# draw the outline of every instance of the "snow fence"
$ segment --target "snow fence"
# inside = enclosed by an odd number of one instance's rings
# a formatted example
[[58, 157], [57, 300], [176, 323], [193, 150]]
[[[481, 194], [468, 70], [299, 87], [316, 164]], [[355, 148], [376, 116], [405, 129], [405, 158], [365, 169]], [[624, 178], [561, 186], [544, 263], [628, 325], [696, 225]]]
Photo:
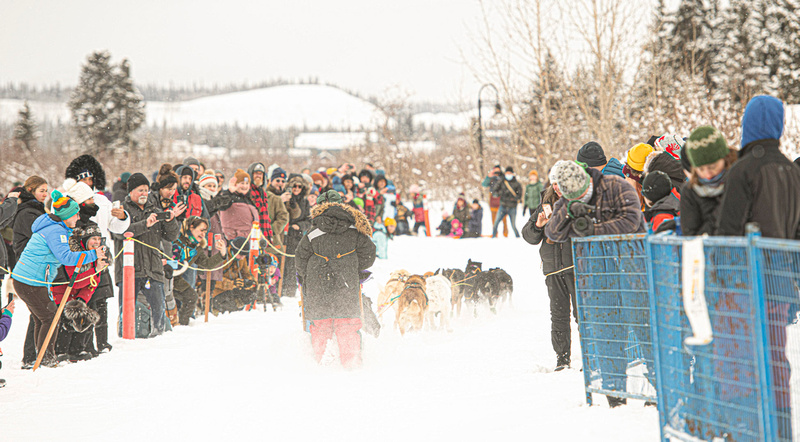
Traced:
[[800, 376], [791, 377], [791, 367], [800, 365], [800, 326], [796, 325], [800, 298], [800, 242], [761, 238], [756, 232], [745, 237], [715, 237], [689, 238], [670, 235], [628, 235], [581, 238], [573, 241], [576, 288], [587, 400], [591, 405], [592, 393], [658, 402], [662, 440], [791, 441], [800, 423], [794, 403], [800, 395]]

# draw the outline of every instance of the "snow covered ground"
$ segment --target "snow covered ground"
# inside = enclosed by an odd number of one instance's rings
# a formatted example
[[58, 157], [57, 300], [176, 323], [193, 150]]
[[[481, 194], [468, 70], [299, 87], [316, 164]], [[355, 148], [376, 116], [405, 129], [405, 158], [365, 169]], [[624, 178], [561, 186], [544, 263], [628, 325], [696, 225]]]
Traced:
[[[484, 262], [484, 268], [504, 267], [514, 279], [513, 308], [503, 308], [496, 316], [482, 309], [476, 319], [467, 313], [453, 322], [453, 332], [427, 331], [401, 337], [392, 328], [392, 315], [387, 313], [379, 339], [364, 335], [363, 369], [347, 372], [336, 363], [321, 366], [314, 363], [308, 335], [302, 329], [296, 299], [284, 298], [284, 308], [277, 312], [241, 312], [213, 317], [207, 325], [200, 320], [153, 340], [126, 341], [113, 337], [114, 350], [90, 361], [34, 372], [19, 369], [28, 311], [19, 304], [10, 335], [2, 344], [4, 354], [0, 374], [9, 384], [0, 391], [1, 440], [206, 440], [237, 439], [385, 441], [434, 440], [474, 441], [483, 440], [531, 440], [653, 441], [659, 438], [657, 411], [636, 401], [612, 411], [599, 396], [592, 408], [585, 405], [577, 329], [573, 324], [573, 368], [554, 374], [555, 357], [550, 344], [549, 304], [537, 248], [515, 238], [457, 240], [446, 238], [402, 237], [390, 242], [389, 260], [376, 262], [373, 279], [365, 284], [365, 293], [375, 301], [379, 284], [385, 283], [391, 270], [401, 268], [420, 273], [442, 267], [464, 267], [468, 258]], [[117, 321], [116, 301], [111, 299], [110, 322]]]

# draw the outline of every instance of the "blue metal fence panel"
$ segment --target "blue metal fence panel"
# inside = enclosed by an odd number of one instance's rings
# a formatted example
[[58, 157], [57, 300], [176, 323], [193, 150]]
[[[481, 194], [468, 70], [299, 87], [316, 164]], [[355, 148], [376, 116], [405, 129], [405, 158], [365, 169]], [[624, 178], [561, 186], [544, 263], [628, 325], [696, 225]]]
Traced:
[[646, 234], [597, 236], [572, 240], [575, 269], [576, 294], [587, 400], [591, 405], [591, 393], [597, 393], [616, 397], [656, 401], [653, 353], [650, 320], [650, 299], [648, 289], [645, 243]]
[[769, 432], [764, 421], [765, 411], [762, 406], [766, 387], [763, 382], [764, 362], [764, 347], [759, 330], [763, 324], [753, 287], [748, 242], [745, 238], [704, 238], [705, 276], [705, 295], [714, 338], [710, 344], [690, 347], [684, 340], [694, 334], [684, 310], [682, 290], [682, 239], [672, 236], [657, 235], [648, 238], [649, 275], [651, 290], [651, 317], [654, 329], [659, 400], [659, 411], [663, 440], [729, 440], [744, 441], [769, 440]]
[[800, 327], [797, 323], [797, 313], [800, 306], [800, 242], [769, 239], [759, 239], [753, 242], [760, 280], [760, 288], [756, 292], [764, 308], [765, 326], [763, 331], [768, 360], [767, 379], [770, 384], [770, 396], [766, 401], [769, 410], [768, 417], [776, 435], [776, 439], [782, 441], [791, 441], [798, 430], [800, 423], [798, 418], [800, 385], [796, 375], [792, 380], [792, 366], [797, 367], [800, 362]]

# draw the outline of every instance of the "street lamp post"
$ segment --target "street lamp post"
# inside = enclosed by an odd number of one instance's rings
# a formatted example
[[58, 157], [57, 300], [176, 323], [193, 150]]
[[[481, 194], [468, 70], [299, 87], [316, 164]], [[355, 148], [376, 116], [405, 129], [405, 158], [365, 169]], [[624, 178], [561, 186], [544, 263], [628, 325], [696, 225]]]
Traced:
[[477, 131], [481, 173], [484, 173], [485, 169], [483, 148], [482, 113], [482, 103], [481, 96], [483, 91], [487, 86], [494, 90], [495, 96], [494, 104], [495, 108], [495, 115], [499, 114], [502, 109], [499, 100], [499, 93], [496, 87], [490, 83], [486, 83], [479, 88], [478, 99], [478, 126]]

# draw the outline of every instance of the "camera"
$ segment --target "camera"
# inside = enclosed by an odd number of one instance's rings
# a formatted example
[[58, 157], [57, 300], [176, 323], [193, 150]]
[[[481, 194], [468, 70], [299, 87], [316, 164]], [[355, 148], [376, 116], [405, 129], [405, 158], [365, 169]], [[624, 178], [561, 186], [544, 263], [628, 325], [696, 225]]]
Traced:
[[165, 221], [169, 219], [170, 215], [170, 213], [166, 211], [162, 211], [164, 212], [158, 212], [156, 218], [156, 220], [161, 221]]

